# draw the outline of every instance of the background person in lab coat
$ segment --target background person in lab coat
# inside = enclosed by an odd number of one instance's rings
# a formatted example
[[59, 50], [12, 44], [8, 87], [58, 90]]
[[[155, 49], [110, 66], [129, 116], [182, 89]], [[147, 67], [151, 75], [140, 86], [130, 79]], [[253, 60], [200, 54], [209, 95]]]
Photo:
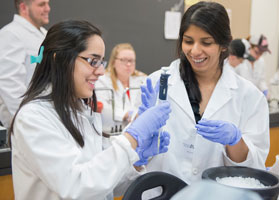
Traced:
[[13, 120], [10, 130], [12, 149], [12, 165], [15, 199], [38, 199], [42, 200], [75, 199], [89, 200], [96, 199], [100, 200], [106, 198], [118, 184], [122, 190], [128, 185], [124, 185], [139, 174], [133, 166], [140, 167], [146, 163], [149, 157], [166, 151], [169, 143], [169, 135], [166, 131], [160, 136], [161, 141], [158, 153], [158, 129], [165, 124], [171, 110], [168, 102], [150, 109], [146, 111], [130, 124], [123, 135], [111, 137], [112, 145], [102, 152], [102, 130], [100, 114], [86, 109], [82, 99], [91, 98], [96, 112], [95, 84], [99, 77], [104, 74], [104, 68], [106, 64], [104, 57], [105, 48], [101, 33], [96, 27], [85, 21], [65, 21], [51, 27], [41, 47], [38, 63], [29, 87]]
[[225, 63], [224, 67], [227, 67], [239, 74], [239, 67], [240, 69], [243, 64], [244, 59], [253, 60], [255, 59], [249, 54], [250, 45], [249, 42], [245, 39], [235, 39], [233, 40], [232, 40], [228, 48], [229, 54], [228, 58], [223, 62]]
[[[223, 6], [214, 2], [200, 2], [189, 7], [182, 18], [178, 43], [179, 58], [170, 64], [168, 71], [170, 75], [168, 83], [168, 94], [167, 98], [171, 105], [172, 112], [169, 119], [163, 129], [170, 133], [172, 139], [167, 154], [157, 156], [150, 160], [147, 166], [148, 171], [160, 170], [173, 174], [190, 184], [201, 179], [202, 172], [207, 168], [219, 166], [247, 166], [256, 168], [265, 169], [265, 163], [269, 150], [269, 115], [267, 101], [263, 94], [253, 84], [227, 69], [222, 67], [224, 60], [228, 55], [228, 47], [232, 39], [227, 12]], [[162, 73], [160, 69], [149, 76], [154, 86]], [[152, 92], [147, 95], [149, 104], [146, 104], [146, 108], [150, 107], [157, 93]]]
[[[142, 72], [136, 70], [136, 54], [134, 49], [130, 43], [120, 43], [115, 46], [112, 50], [109, 61], [107, 69], [105, 75], [100, 78], [96, 85], [96, 88], [105, 88], [111, 90], [96, 90], [97, 100], [102, 103], [103, 107], [102, 113], [103, 125], [104, 129], [108, 131], [118, 131], [114, 129], [117, 125], [119, 132], [119, 128], [122, 123], [122, 128], [130, 122], [132, 116], [137, 110], [140, 105], [140, 100], [136, 97], [140, 97], [140, 87], [143, 83], [147, 76]], [[114, 95], [114, 112], [112, 109], [112, 91]], [[131, 90], [127, 90], [128, 87]]]
[[249, 42], [251, 46], [251, 47], [249, 51], [250, 55], [255, 59], [251, 60], [246, 60], [244, 61], [242, 66], [238, 69], [241, 76], [250, 81], [261, 91], [262, 91], [267, 98], [269, 97], [268, 92], [268, 86], [265, 80], [265, 71], [266, 65], [264, 60], [262, 56], [265, 52], [267, 52], [271, 53], [268, 47], [268, 43], [267, 38], [263, 35], [253, 35], [249, 38]]
[[46, 30], [41, 26], [43, 26], [49, 23], [49, 13], [50, 11], [49, 0], [15, 0], [16, 13], [12, 22], [5, 26], [0, 31], [0, 104], [0, 120], [7, 129], [11, 122], [11, 120], [17, 109], [22, 99], [20, 98], [26, 90], [34, 71], [36, 65], [30, 63], [30, 55], [37, 55], [40, 46], [46, 34]]

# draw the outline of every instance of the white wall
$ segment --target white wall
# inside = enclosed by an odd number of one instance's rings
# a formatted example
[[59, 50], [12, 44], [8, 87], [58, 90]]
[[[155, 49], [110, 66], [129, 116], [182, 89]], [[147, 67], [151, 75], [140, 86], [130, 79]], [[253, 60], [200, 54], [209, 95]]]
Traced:
[[251, 11], [251, 15], [250, 34], [263, 34], [267, 37], [269, 44], [269, 48], [272, 52], [271, 54], [265, 53], [264, 58], [267, 66], [266, 69], [266, 80], [268, 81], [273, 76], [274, 72], [278, 69], [279, 61], [279, 0], [252, 0]]

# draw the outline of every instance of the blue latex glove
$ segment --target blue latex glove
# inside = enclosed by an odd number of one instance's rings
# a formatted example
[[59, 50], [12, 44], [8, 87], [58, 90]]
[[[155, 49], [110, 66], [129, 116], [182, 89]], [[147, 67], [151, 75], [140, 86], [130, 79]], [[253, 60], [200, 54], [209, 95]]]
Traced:
[[148, 162], [148, 158], [149, 158], [158, 154], [164, 153], [168, 151], [168, 146], [170, 142], [170, 136], [168, 132], [163, 131], [160, 135], [160, 142], [159, 153], [158, 150], [158, 132], [154, 134], [152, 141], [152, 142], [148, 148], [144, 149], [138, 147], [137, 146], [136, 151], [141, 159], [135, 163], [133, 164], [136, 166], [146, 165]]
[[220, 143], [224, 145], [234, 145], [238, 143], [241, 138], [241, 133], [239, 129], [233, 124], [229, 122], [218, 120], [211, 120], [201, 119], [196, 126], [197, 130], [197, 133], [201, 135], [205, 138], [214, 142], [216, 142]]
[[[138, 146], [136, 146], [140, 149], [145, 150], [150, 147], [151, 144], [154, 138], [154, 133], [157, 133], [162, 126], [165, 125], [171, 111], [169, 102], [165, 102], [156, 106], [154, 106], [147, 110], [138, 117], [132, 123], [126, 130], [127, 134], [128, 133], [137, 140]], [[142, 159], [142, 155], [140, 154], [139, 153], [140, 159]]]
[[265, 96], [266, 98], [268, 94], [268, 90], [264, 90], [263, 93]]
[[141, 86], [141, 95], [142, 105], [139, 107], [138, 112], [139, 115], [143, 113], [144, 111], [153, 106], [156, 104], [158, 94], [159, 90], [159, 85], [160, 81], [158, 80], [155, 87], [153, 88], [151, 79], [149, 78], [147, 78], [146, 81], [146, 86]]

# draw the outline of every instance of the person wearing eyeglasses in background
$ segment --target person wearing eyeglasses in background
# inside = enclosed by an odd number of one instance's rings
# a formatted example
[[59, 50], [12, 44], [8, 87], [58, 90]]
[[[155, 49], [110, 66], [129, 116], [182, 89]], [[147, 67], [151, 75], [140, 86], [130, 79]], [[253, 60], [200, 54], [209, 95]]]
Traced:
[[268, 47], [268, 43], [267, 39], [264, 35], [260, 34], [262, 35], [253, 35], [247, 38], [251, 46], [249, 50], [249, 53], [253, 59], [247, 60], [244, 61], [242, 66], [238, 68], [239, 75], [252, 82], [259, 90], [263, 92], [267, 99], [269, 98], [268, 91], [268, 86], [265, 80], [265, 75], [266, 65], [263, 56], [264, 53], [267, 52], [271, 53], [271, 52]]
[[[150, 157], [167, 151], [170, 138], [167, 132], [160, 134], [160, 143], [158, 152], [158, 130], [165, 124], [171, 110], [168, 102], [148, 109], [134, 120], [122, 135], [111, 137], [111, 146], [105, 150], [102, 150], [102, 127], [100, 114], [96, 112], [96, 98], [94, 89], [99, 77], [103, 75], [106, 64], [104, 60], [105, 46], [99, 29], [88, 22], [71, 20], [58, 23], [50, 28], [46, 37], [41, 46], [36, 68], [29, 87], [18, 110], [13, 119], [9, 133], [12, 152], [12, 168], [15, 199], [20, 200], [56, 200], [60, 199], [99, 200], [113, 200], [111, 192], [121, 192], [117, 196], [122, 195], [126, 188], [133, 179], [144, 172], [144, 166]], [[84, 103], [86, 99], [91, 99], [93, 107], [89, 107]]]
[[[140, 85], [144, 82], [146, 78], [146, 74], [137, 70], [136, 69], [136, 53], [133, 47], [130, 43], [120, 43], [115, 46], [112, 50], [107, 68], [104, 76], [100, 77], [99, 81], [96, 84], [96, 91], [97, 99], [99, 103], [104, 108], [100, 111], [102, 115], [103, 123], [104, 130], [111, 132], [116, 132], [124, 128], [131, 120], [132, 116], [137, 110], [140, 105], [140, 99], [137, 98], [140, 96]], [[103, 90], [100, 88], [106, 88], [111, 90]], [[112, 92], [114, 97], [114, 103], [113, 101]], [[114, 112], [113, 109], [112, 104], [114, 104]]]
[[37, 55], [40, 46], [46, 35], [46, 29], [42, 26], [49, 24], [49, 13], [50, 11], [49, 0], [14, 0], [17, 14], [15, 14], [12, 22], [3, 27], [0, 31], [0, 120], [6, 128], [9, 128], [12, 118], [19, 106], [22, 99], [21, 97], [26, 91], [36, 65], [31, 63], [30, 62], [30, 56]]

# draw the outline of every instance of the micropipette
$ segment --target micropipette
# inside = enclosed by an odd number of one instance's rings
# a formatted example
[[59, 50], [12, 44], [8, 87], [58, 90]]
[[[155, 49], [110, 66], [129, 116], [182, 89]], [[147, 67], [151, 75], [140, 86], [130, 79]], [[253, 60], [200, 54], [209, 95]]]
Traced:
[[[158, 103], [159, 103], [163, 102], [167, 100], [168, 83], [168, 79], [170, 75], [171, 74], [167, 74], [168, 68], [169, 67], [161, 67], [162, 72], [160, 78], [160, 82], [159, 95], [159, 99]], [[158, 152], [159, 154], [160, 142], [160, 132], [162, 131], [162, 127], [159, 131], [158, 138]]]

